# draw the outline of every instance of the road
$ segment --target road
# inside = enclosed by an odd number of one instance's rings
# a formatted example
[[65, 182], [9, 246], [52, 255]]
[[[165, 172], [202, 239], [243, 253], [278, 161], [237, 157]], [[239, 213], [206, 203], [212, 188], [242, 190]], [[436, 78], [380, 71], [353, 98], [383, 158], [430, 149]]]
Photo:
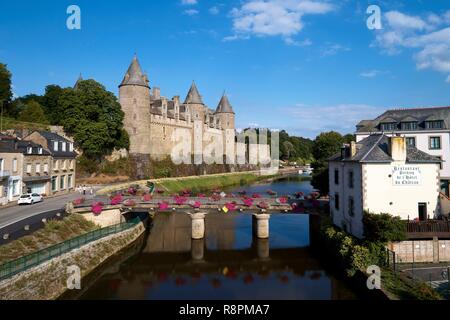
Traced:
[[[43, 200], [45, 202], [34, 204], [35, 205], [16, 206], [5, 208], [0, 209], [0, 229], [6, 226], [26, 218], [30, 217], [39, 213], [47, 211], [60, 209], [64, 207], [67, 202], [72, 201], [78, 198], [82, 197], [78, 192]], [[89, 195], [86, 195], [85, 198], [90, 199], [93, 197]]]

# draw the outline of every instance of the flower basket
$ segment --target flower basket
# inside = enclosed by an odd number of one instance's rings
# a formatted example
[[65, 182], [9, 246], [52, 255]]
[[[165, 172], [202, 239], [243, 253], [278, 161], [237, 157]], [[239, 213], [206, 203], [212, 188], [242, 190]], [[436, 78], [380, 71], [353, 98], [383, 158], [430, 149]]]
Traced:
[[128, 207], [132, 207], [136, 206], [136, 202], [135, 201], [131, 199], [128, 199], [124, 201], [123, 204]]
[[245, 206], [249, 207], [253, 205], [253, 199], [249, 198], [245, 199], [244, 198], [243, 202]]
[[118, 194], [114, 196], [111, 199], [111, 205], [117, 205], [121, 203], [122, 203], [123, 199], [122, 195], [120, 194]]
[[102, 213], [104, 204], [101, 202], [96, 202], [91, 205], [91, 211], [95, 216], [96, 214], [96, 216], [101, 214]]
[[148, 194], [144, 194], [144, 197], [143, 195], [142, 199], [144, 202], [148, 202], [152, 200], [152, 196], [151, 195], [147, 193]]
[[168, 211], [169, 209], [169, 203], [165, 201], [163, 202], [158, 204], [158, 207], [159, 211]]

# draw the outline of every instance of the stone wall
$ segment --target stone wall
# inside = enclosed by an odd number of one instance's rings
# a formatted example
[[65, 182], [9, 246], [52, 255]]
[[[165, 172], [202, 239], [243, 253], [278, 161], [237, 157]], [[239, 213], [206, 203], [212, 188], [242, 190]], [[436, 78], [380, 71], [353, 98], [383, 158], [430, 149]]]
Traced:
[[114, 209], [112, 210], [107, 210], [103, 211], [100, 215], [95, 215], [92, 213], [81, 214], [85, 219], [94, 223], [102, 227], [103, 228], [119, 224], [125, 222], [125, 219], [119, 209]]
[[423, 263], [430, 262], [428, 263], [449, 262], [450, 260], [450, 240], [440, 240], [436, 238], [432, 240], [401, 241], [403, 242], [393, 243], [390, 245], [390, 249], [396, 253], [396, 262], [401, 263]]
[[[82, 279], [109, 258], [116, 254], [139, 238], [145, 232], [145, 227], [142, 222], [131, 229], [103, 238], [60, 256], [4, 281], [0, 282], [0, 300], [49, 300], [56, 299], [67, 291], [67, 280], [69, 276], [67, 269], [68, 266], [76, 265], [80, 267]], [[83, 289], [83, 279], [81, 285]]]

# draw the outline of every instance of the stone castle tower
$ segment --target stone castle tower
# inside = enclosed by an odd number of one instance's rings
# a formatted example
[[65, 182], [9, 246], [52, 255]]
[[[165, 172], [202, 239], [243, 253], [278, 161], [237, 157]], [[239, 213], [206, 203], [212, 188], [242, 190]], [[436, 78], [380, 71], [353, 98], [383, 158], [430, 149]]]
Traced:
[[208, 133], [208, 136], [220, 136], [224, 142], [224, 154], [230, 154], [230, 148], [235, 148], [235, 114], [227, 96], [223, 95], [216, 109], [212, 110], [205, 105], [194, 81], [193, 82], [184, 102], [180, 102], [180, 97], [176, 96], [171, 99], [161, 96], [160, 89], [156, 87], [150, 88], [148, 77], [143, 73], [136, 55], [132, 61], [119, 88], [119, 101], [125, 114], [124, 127], [130, 137], [130, 154], [141, 155], [149, 155], [153, 158], [160, 159], [170, 155], [173, 147], [172, 134], [176, 128], [187, 129], [190, 133], [194, 144], [203, 142], [194, 138], [194, 132]]

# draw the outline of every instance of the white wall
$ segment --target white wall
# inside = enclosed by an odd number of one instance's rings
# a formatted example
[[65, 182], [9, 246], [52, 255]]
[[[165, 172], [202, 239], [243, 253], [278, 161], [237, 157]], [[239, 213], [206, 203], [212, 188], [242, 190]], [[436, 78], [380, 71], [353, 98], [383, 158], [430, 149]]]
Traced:
[[[361, 164], [354, 162], [330, 162], [329, 166], [330, 202], [330, 209], [333, 219], [334, 224], [341, 228], [345, 229], [349, 232], [362, 239], [363, 231], [362, 220], [363, 210], [363, 206], [361, 194], [362, 192], [362, 180]], [[352, 197], [354, 201], [354, 214], [352, 217], [349, 212], [349, 198]], [[349, 183], [349, 172], [352, 171], [354, 176], [354, 183], [353, 188], [350, 188]], [[339, 184], [336, 186], [334, 178], [336, 168], [339, 173]], [[335, 207], [335, 195], [339, 193], [339, 211]]]
[[419, 217], [418, 212], [418, 203], [427, 203], [427, 213], [432, 219], [438, 214], [438, 203], [439, 185], [438, 164], [405, 164], [409, 167], [420, 168], [420, 185], [404, 185], [400, 186], [394, 185], [392, 176], [394, 167], [398, 165], [405, 165], [404, 163], [392, 163], [390, 164], [363, 164], [364, 186], [363, 192], [364, 198], [364, 203], [363, 208], [373, 213], [389, 213], [393, 215], [399, 216], [403, 219], [414, 219]]
[[[438, 130], [432, 131], [416, 131], [400, 132], [402, 131], [395, 132], [407, 137], [416, 137], [416, 147], [420, 150], [425, 152], [433, 156], [440, 156], [444, 162], [442, 170], [440, 172], [441, 179], [450, 179], [450, 132], [446, 131]], [[441, 150], [429, 150], [429, 138], [432, 137], [437, 137], [437, 136], [441, 137]], [[356, 134], [356, 141], [358, 142], [365, 138], [369, 136], [369, 134]], [[392, 134], [386, 133], [384, 134], [388, 136], [392, 136]]]

